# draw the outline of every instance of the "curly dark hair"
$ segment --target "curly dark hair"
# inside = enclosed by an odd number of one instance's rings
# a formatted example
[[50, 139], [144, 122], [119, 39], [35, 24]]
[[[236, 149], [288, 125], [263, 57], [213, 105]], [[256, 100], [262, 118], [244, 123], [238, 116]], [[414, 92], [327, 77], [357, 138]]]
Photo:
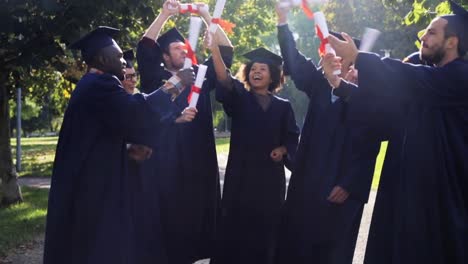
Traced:
[[[281, 89], [281, 87], [284, 82], [284, 77], [282, 69], [282, 66], [276, 66], [270, 63], [264, 63], [267, 64], [270, 72], [270, 74], [272, 81], [269, 86], [268, 90], [273, 93], [278, 93]], [[242, 79], [249, 89], [251, 85], [249, 81], [249, 74], [252, 67], [254, 63], [257, 63], [254, 61], [249, 61], [245, 66], [242, 71]]]

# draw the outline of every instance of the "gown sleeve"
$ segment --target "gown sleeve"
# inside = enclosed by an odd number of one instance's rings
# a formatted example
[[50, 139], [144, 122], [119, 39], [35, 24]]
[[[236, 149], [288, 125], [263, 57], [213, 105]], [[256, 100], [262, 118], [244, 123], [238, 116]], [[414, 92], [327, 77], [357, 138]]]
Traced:
[[[376, 85], [372, 88], [379, 89], [378, 93], [384, 95], [388, 95], [402, 99], [410, 103], [416, 100], [421, 103], [436, 106], [449, 106], [462, 105], [466, 106], [468, 102], [468, 73], [468, 62], [458, 59], [442, 67], [434, 67], [404, 63], [398, 60], [387, 58], [382, 59], [376, 54], [360, 52], [356, 61], [356, 67], [359, 71], [359, 79], [368, 78], [368, 76], [376, 76], [381, 80], [387, 80], [394, 84], [383, 86]], [[389, 90], [382, 90], [384, 88]]]
[[286, 24], [282, 26], [278, 26], [278, 39], [284, 63], [284, 69], [285, 75], [290, 75], [296, 87], [300, 90], [306, 93], [309, 98], [313, 96], [317, 89], [321, 87], [327, 87], [328, 91], [330, 91], [328, 83], [322, 73], [310, 59], [308, 59], [302, 54], [298, 50], [292, 33]]
[[138, 67], [140, 74], [141, 91], [145, 93], [150, 93], [160, 87], [164, 78], [165, 69], [162, 65], [162, 52], [154, 40], [144, 37], [138, 42], [136, 57], [137, 57]]
[[288, 101], [287, 106], [287, 110], [285, 116], [283, 130], [284, 140], [283, 145], [287, 148], [287, 153], [285, 161], [285, 166], [290, 170], [292, 170], [294, 162], [299, 139], [299, 128], [296, 122], [294, 113], [291, 105]]

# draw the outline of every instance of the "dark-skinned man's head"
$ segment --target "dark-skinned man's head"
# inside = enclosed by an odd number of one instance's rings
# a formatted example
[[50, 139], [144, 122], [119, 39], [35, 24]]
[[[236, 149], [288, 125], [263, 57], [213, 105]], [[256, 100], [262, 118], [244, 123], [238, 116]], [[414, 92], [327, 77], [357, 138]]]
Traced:
[[70, 48], [81, 50], [82, 56], [89, 67], [114, 75], [120, 79], [123, 79], [125, 65], [126, 63], [123, 57], [122, 51], [113, 38], [119, 31], [118, 29], [107, 27], [98, 27], [98, 28], [89, 33], [79, 40], [71, 45]]

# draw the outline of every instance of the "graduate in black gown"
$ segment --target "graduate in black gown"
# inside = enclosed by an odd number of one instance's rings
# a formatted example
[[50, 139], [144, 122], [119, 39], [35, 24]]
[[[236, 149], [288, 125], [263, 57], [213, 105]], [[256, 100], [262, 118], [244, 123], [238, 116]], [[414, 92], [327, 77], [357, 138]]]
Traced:
[[[322, 73], [313, 62], [298, 51], [292, 34], [287, 25], [288, 9], [277, 7], [278, 21], [278, 38], [282, 54], [285, 60], [285, 66], [297, 88], [304, 92], [310, 100], [294, 167], [291, 176], [281, 229], [281, 238], [277, 254], [277, 263], [352, 263], [354, 251], [364, 204], [368, 199], [376, 159], [381, 141], [371, 141], [361, 146], [370, 150], [352, 164], [348, 164], [348, 159], [352, 154], [350, 150], [349, 119], [353, 114], [349, 106], [362, 96], [354, 96], [360, 91], [356, 86], [335, 76], [339, 84], [336, 89], [339, 93], [332, 94], [332, 87]], [[333, 57], [328, 54], [324, 58], [324, 65], [328, 65]], [[342, 68], [343, 78], [348, 71], [349, 63]], [[348, 173], [349, 167], [353, 167], [353, 173]]]
[[[208, 68], [197, 106], [197, 116], [191, 124], [177, 125], [170, 122], [163, 122], [159, 134], [155, 138], [157, 146], [150, 161], [143, 164], [146, 173], [154, 176], [153, 188], [157, 189], [160, 196], [161, 212], [165, 242], [167, 246], [170, 264], [182, 264], [191, 263], [199, 259], [209, 258], [212, 254], [213, 242], [220, 197], [219, 173], [216, 152], [210, 95], [215, 86], [215, 79], [212, 64], [209, 60], [204, 63]], [[160, 35], [161, 28], [170, 16], [178, 14], [178, 2], [172, 1], [166, 1], [163, 6], [162, 11], [148, 29], [138, 45], [137, 54], [138, 65], [141, 76], [141, 91], [150, 92], [160, 86], [164, 81], [173, 79], [174, 73], [182, 69], [187, 53], [184, 38], [175, 27]], [[188, 97], [191, 91], [190, 87], [179, 87], [180, 95], [173, 101], [174, 105], [184, 108], [188, 105]], [[218, 28], [216, 37], [220, 40], [219, 44], [226, 46], [226, 56], [232, 56], [231, 44], [222, 30]], [[199, 13], [206, 22], [211, 20], [208, 11]], [[194, 66], [196, 72], [198, 67]]]
[[[84, 61], [88, 64], [89, 72], [82, 77], [73, 92], [65, 114], [59, 137], [51, 180], [44, 251], [44, 264], [83, 263], [165, 263], [165, 253], [159, 236], [154, 237], [152, 243], [140, 244], [138, 234], [135, 230], [135, 222], [139, 216], [134, 214], [136, 193], [132, 179], [127, 173], [126, 142], [133, 142], [140, 144], [150, 145], [149, 139], [140, 135], [140, 131], [155, 131], [158, 123], [150, 121], [152, 116], [161, 115], [166, 111], [172, 112], [178, 122], [188, 122], [195, 117], [195, 110], [184, 110], [184, 114], [180, 116], [181, 109], [173, 109], [164, 101], [166, 89], [161, 89], [147, 96], [141, 94], [129, 95], [123, 88], [121, 82], [125, 62], [122, 57], [122, 51], [112, 37], [119, 30], [100, 26], [69, 47], [81, 50]], [[194, 82], [192, 78], [182, 80], [187, 84]], [[153, 232], [152, 226], [147, 226], [147, 232]], [[140, 258], [147, 255], [148, 259]]]
[[[396, 175], [398, 182], [397, 188], [392, 188], [392, 206], [397, 212], [392, 226], [381, 227], [387, 222], [383, 219], [374, 219], [370, 233], [382, 232], [369, 241], [369, 249], [366, 253], [365, 263], [467, 263], [468, 233], [468, 137], [468, 89], [468, 62], [462, 58], [468, 50], [468, 35], [466, 31], [468, 16], [465, 10], [451, 2], [455, 15], [448, 15], [435, 18], [430, 24], [421, 38], [421, 58], [432, 66], [406, 64], [399, 61], [386, 58], [382, 59], [374, 54], [360, 53], [351, 42], [341, 42], [334, 38], [329, 39], [339, 55], [355, 62], [360, 74], [360, 80], [371, 79], [372, 86], [367, 89], [375, 89], [385, 97], [392, 97], [396, 105], [402, 102], [409, 105], [405, 115], [400, 121], [404, 130], [401, 152], [397, 158], [400, 160], [400, 173]], [[376, 203], [376, 209], [386, 204]], [[392, 240], [391, 246], [386, 243], [387, 239]], [[387, 246], [385, 251], [381, 250], [381, 246]]]
[[299, 132], [291, 105], [287, 100], [275, 96], [275, 90], [279, 88], [282, 82], [282, 58], [275, 54], [263, 48], [259, 48], [244, 55], [249, 61], [243, 70], [243, 81], [236, 79], [229, 74], [220, 55], [219, 49], [215, 43], [211, 47], [213, 60], [219, 83], [216, 89], [216, 99], [222, 103], [225, 111], [232, 119], [230, 148], [224, 183], [218, 245], [218, 252], [212, 262], [217, 264], [238, 263], [247, 263], [266, 264], [273, 263], [274, 250], [276, 246], [281, 209], [285, 196], [285, 175], [284, 166], [293, 161], [298, 141]]

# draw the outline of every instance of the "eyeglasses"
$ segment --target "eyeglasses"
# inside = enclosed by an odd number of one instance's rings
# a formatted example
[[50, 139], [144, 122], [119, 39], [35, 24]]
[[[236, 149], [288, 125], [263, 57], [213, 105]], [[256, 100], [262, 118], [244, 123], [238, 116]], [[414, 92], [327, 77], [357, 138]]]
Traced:
[[138, 77], [138, 74], [137, 73], [134, 73], [130, 74], [125, 74], [125, 80], [130, 80], [134, 78], [135, 79], [139, 78]]

